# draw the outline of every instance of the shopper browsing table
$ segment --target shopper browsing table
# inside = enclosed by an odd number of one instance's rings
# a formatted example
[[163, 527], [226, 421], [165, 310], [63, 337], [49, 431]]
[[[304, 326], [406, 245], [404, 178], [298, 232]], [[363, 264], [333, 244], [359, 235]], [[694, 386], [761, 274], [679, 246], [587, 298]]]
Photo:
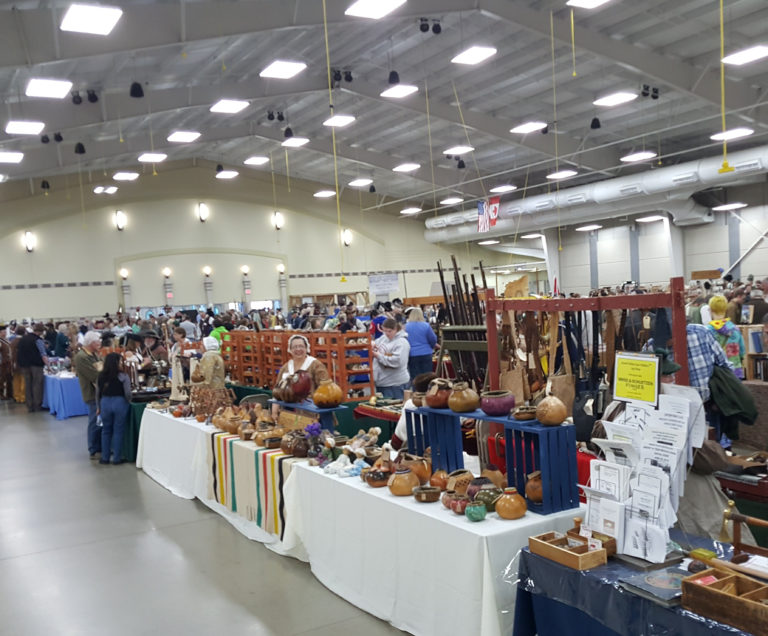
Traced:
[[410, 349], [407, 333], [401, 329], [395, 319], [387, 318], [381, 325], [382, 336], [376, 339], [372, 349], [374, 357], [374, 362], [373, 366], [376, 391], [381, 393], [385, 398], [402, 400], [404, 396], [404, 391], [410, 380], [408, 372], [408, 364]]
[[406, 311], [407, 319], [405, 327], [407, 333], [410, 350], [408, 365], [408, 370], [411, 382], [420, 374], [432, 372], [432, 354], [437, 342], [437, 338], [433, 329], [425, 320], [422, 310], [417, 307], [412, 307]]
[[89, 454], [91, 459], [96, 459], [96, 454], [101, 451], [101, 432], [97, 424], [96, 385], [102, 366], [98, 353], [101, 343], [101, 335], [95, 331], [89, 331], [84, 335], [83, 347], [78, 351], [73, 360], [74, 369], [78, 377], [83, 400], [87, 404], [88, 412], [87, 441]]
[[124, 428], [130, 406], [131, 392], [131, 386], [129, 376], [125, 373], [121, 355], [117, 353], [109, 353], [104, 360], [104, 367], [97, 380], [97, 397], [98, 411], [102, 420], [101, 443], [102, 453], [99, 463], [104, 464], [111, 464], [120, 464], [124, 462], [122, 455], [122, 448]]
[[[323, 363], [310, 355], [310, 346], [307, 338], [299, 334], [289, 337], [288, 344], [288, 352], [292, 358], [287, 363], [282, 366], [278, 373], [277, 383], [286, 378], [301, 370], [307, 371], [310, 375], [312, 387], [311, 390], [313, 393], [322, 380], [330, 379], [328, 371]], [[273, 403], [272, 410], [272, 416], [276, 419], [279, 413], [279, 406]]]

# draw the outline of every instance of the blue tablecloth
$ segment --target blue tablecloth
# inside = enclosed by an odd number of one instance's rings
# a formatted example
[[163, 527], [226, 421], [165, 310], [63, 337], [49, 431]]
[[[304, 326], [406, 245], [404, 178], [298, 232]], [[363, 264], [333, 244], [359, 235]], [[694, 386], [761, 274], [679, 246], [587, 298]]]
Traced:
[[46, 375], [45, 379], [43, 401], [42, 406], [49, 409], [51, 414], [56, 416], [59, 421], [71, 417], [87, 415], [88, 411], [87, 406], [83, 401], [78, 378], [74, 377], [62, 377]]

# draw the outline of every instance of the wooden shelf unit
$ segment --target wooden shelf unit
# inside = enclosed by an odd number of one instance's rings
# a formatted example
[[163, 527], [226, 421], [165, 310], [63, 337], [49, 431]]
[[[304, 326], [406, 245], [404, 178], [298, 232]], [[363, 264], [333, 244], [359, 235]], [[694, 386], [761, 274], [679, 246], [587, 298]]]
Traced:
[[258, 342], [258, 333], [254, 331], [239, 331], [235, 330], [222, 335], [222, 341], [221, 354], [225, 364], [225, 369], [232, 381], [241, 384], [259, 386], [261, 373], [262, 362], [260, 353], [261, 349]]
[[[350, 391], [367, 390], [367, 396], [375, 393], [371, 363], [372, 359], [372, 339], [370, 333], [351, 332], [343, 333], [335, 331], [324, 331], [305, 334], [309, 339], [312, 349], [311, 355], [315, 356], [325, 364], [333, 380], [340, 386], [345, 397], [349, 396]], [[366, 381], [355, 381], [356, 376], [368, 376]], [[357, 366], [366, 367], [362, 369], [353, 369]]]

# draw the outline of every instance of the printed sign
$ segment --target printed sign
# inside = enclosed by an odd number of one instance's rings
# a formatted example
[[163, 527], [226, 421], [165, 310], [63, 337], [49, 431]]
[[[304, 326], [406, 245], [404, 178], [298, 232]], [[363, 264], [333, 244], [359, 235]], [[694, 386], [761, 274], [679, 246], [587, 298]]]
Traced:
[[615, 367], [614, 399], [627, 402], [639, 402], [654, 405], [658, 403], [659, 383], [659, 358], [654, 355], [647, 355], [617, 352]]

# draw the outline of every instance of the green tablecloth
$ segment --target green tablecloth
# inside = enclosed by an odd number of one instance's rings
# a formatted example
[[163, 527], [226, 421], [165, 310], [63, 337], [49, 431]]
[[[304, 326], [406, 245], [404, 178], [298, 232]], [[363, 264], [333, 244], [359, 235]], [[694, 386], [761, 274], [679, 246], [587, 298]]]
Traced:
[[227, 383], [225, 388], [232, 389], [236, 397], [236, 404], [239, 404], [240, 400], [250, 395], [267, 395], [271, 398], [273, 393], [269, 390], [253, 386], [242, 385], [231, 383]]
[[130, 462], [136, 462], [137, 451], [141, 419], [147, 404], [146, 402], [137, 403], [133, 402], [130, 405], [130, 409], [124, 432], [123, 441], [123, 459]]

